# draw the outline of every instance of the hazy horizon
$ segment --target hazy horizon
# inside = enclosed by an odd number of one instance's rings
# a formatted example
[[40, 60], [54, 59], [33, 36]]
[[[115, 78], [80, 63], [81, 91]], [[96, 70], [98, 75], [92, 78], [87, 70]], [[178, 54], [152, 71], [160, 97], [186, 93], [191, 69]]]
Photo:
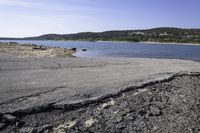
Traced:
[[110, 31], [118, 31], [131, 30], [129, 31], [134, 30], [147, 30], [159, 28], [171, 28], [186, 29], [200, 29], [200, 28], [187, 28], [173, 27], [151, 27], [153, 28], [139, 29], [124, 29], [120, 30], [122, 29], [114, 30], [113, 28], [113, 30], [99, 31], [84, 31], [80, 32], [68, 33], [62, 33], [64, 34], [60, 33], [62, 34], [56, 33], [49, 33], [37, 35], [30, 36], [16, 37], [1, 37], [0, 35], [0, 38], [23, 38], [32, 37], [36, 37], [44, 35], [49, 35], [53, 34], [64, 35], [71, 34], [86, 33], [86, 32], [93, 33], [105, 32]]
[[114, 0], [67, 0], [47, 0], [43, 1], [35, 0], [0, 0], [0, 16], [2, 19], [0, 22], [0, 37], [28, 37], [37, 36], [45, 34], [64, 34], [84, 32], [99, 32], [113, 30], [127, 30], [148, 29], [160, 27], [194, 28], [200, 28], [200, 16], [199, 11], [200, 1], [194, 0], [170, 0], [166, 1], [154, 0]]

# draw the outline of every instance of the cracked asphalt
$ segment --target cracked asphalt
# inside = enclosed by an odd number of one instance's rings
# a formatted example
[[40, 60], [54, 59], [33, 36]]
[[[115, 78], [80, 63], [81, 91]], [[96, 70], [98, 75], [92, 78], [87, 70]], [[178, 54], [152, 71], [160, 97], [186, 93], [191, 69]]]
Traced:
[[0, 127], [0, 131], [3, 133], [17, 132], [15, 133], [80, 133], [84, 132], [97, 133], [108, 133], [106, 132], [115, 133], [153, 133], [151, 132], [160, 133], [166, 133], [170, 132], [177, 133], [199, 133], [200, 129], [199, 122], [200, 124], [200, 114], [199, 110], [200, 100], [200, 73], [196, 72], [189, 73], [185, 72], [183, 73], [178, 73], [173, 75], [168, 78], [146, 83], [140, 86], [127, 89], [115, 95], [113, 95], [104, 99], [88, 103], [78, 107], [68, 108], [63, 109], [46, 107], [46, 109], [41, 112], [33, 112], [30, 114], [14, 114], [16, 115], [5, 114], [1, 116]]
[[[102, 122], [108, 119], [99, 120], [96, 116], [90, 117], [94, 112], [100, 109], [101, 111], [110, 106], [118, 105], [117, 108], [121, 109], [125, 106], [123, 100], [115, 99], [109, 102], [103, 101], [107, 99], [113, 98], [120, 93], [120, 96], [124, 92], [138, 88], [142, 89], [134, 94], [129, 94], [135, 100], [134, 96], [140, 93], [146, 92], [149, 88], [145, 88], [146, 85], [154, 84], [163, 80], [172, 79], [169, 77], [176, 77], [176, 73], [182, 73], [186, 76], [186, 80], [177, 80], [179, 86], [182, 84], [194, 86], [193, 84], [198, 87], [199, 83], [199, 77], [193, 81], [188, 78], [187, 75], [192, 72], [200, 72], [200, 63], [198, 62], [173, 59], [144, 59], [140, 58], [136, 59], [124, 58], [26, 58], [0, 57], [0, 131], [7, 132], [39, 132], [41, 127], [41, 133], [47, 129], [55, 130], [53, 129], [58, 128], [56, 132], [61, 130], [73, 132], [77, 132], [77, 128], [70, 128], [76, 126], [78, 121], [74, 121], [74, 118], [78, 116], [84, 119], [79, 119], [80, 122], [78, 130], [80, 132], [89, 132], [88, 128], [90, 129], [94, 123]], [[135, 121], [136, 123], [135, 131], [147, 132], [148, 123], [144, 131], [143, 128], [140, 124], [140, 122], [144, 123], [147, 118], [143, 116], [150, 116], [149, 110], [153, 112], [153, 115], [160, 115], [160, 109], [153, 106], [148, 106], [146, 112], [140, 112], [142, 117]], [[58, 115], [59, 110], [66, 111], [72, 110], [76, 108], [84, 109], [82, 116], [79, 112], [72, 113], [73, 119], [70, 117], [70, 121], [61, 119]], [[112, 126], [108, 126], [108, 130], [103, 130], [102, 123], [98, 126], [91, 129], [91, 133], [98, 130], [104, 132], [104, 131], [117, 132], [122, 130], [120, 129], [111, 129]], [[141, 111], [143, 107], [136, 104], [137, 108], [136, 112]], [[116, 121], [122, 118], [121, 114], [119, 112], [119, 118], [117, 116]], [[103, 104], [93, 107], [92, 103]], [[121, 123], [120, 127], [124, 128], [124, 123]], [[198, 98], [199, 92], [196, 96], [192, 98]], [[198, 131], [198, 125], [196, 129], [196, 126], [194, 131]], [[52, 119], [46, 117], [52, 115]], [[172, 100], [177, 100], [175, 96]], [[180, 88], [172, 85], [171, 87]], [[107, 116], [103, 114], [102, 118]], [[116, 108], [112, 111], [115, 113]], [[89, 108], [85, 109], [89, 104]], [[98, 117], [102, 115], [98, 113]], [[33, 119], [32, 123], [28, 123]], [[38, 126], [38, 129], [33, 128]], [[184, 111], [184, 104], [182, 108]], [[130, 99], [124, 99], [129, 101]]]
[[0, 114], [23, 112], [30, 112], [49, 105], [53, 105], [59, 108], [65, 108], [66, 105], [73, 104], [95, 99], [110, 94], [116, 93], [131, 86], [138, 86], [146, 82], [169, 77], [173, 74], [182, 71], [191, 71], [200, 72], [200, 64], [199, 62], [170, 59], [145, 59], [111, 58], [13, 58], [1, 57], [0, 62]]

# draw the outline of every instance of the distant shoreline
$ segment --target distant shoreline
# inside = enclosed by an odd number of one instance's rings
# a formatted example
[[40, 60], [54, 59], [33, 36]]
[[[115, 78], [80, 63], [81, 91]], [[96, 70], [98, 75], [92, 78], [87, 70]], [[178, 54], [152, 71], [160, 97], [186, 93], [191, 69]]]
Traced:
[[162, 45], [166, 44], [177, 45], [195, 45], [195, 46], [199, 45], [200, 47], [200, 44], [194, 43], [182, 43], [168, 42], [156, 42], [142, 41], [138, 42], [124, 41], [94, 41], [97, 42], [112, 42], [116, 43], [114, 42], [118, 43], [116, 42], [125, 43], [139, 43], [152, 44], [158, 44]]
[[147, 29], [125, 30], [113, 30], [98, 32], [80, 32], [76, 33], [60, 34], [52, 33], [54, 34], [44, 34], [39, 36], [31, 37], [14, 38], [10, 37], [0, 37], [0, 40], [48, 40], [77, 41], [78, 41], [101, 42], [105, 40], [107, 42], [135, 42], [144, 43], [165, 44], [170, 44], [191, 45], [200, 45], [200, 29], [196, 28], [192, 29], [171, 27], [159, 27], [155, 28]]
[[143, 41], [137, 43], [153, 44], [159, 44], [164, 45], [165, 44], [178, 45], [195, 45], [195, 46], [199, 45], [200, 47], [200, 44], [196, 43], [183, 43], [169, 42], [147, 42], [149, 41], [144, 42], [146, 41], [142, 42]]
[[[189, 45], [200, 46], [200, 44], [198, 43], [184, 43], [170, 42], [158, 42], [144, 41], [135, 42], [131, 41], [105, 41], [99, 40], [95, 41], [81, 40], [19, 40], [15, 39], [17, 40], [6, 40], [7, 41], [13, 42], [14, 41], [66, 41], [66, 42], [70, 41], [79, 42], [101, 42], [99, 43], [103, 42], [118, 43], [137, 43], [152, 44], [158, 44], [163, 45], [167, 44], [172, 45]], [[4, 42], [5, 40], [0, 40], [0, 42]]]

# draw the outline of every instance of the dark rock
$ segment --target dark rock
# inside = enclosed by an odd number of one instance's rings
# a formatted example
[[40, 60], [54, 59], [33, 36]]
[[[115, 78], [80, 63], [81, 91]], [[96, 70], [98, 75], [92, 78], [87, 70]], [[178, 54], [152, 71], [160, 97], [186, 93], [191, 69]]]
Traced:
[[74, 48], [72, 48], [70, 49], [76, 51], [78, 49]]
[[21, 128], [24, 124], [24, 122], [19, 121], [15, 123], [16, 127], [20, 127]]
[[87, 49], [82, 49], [82, 51], [87, 51]]
[[31, 49], [38, 50], [44, 50], [48, 49], [44, 46], [36, 46], [38, 45], [35, 46]]
[[4, 128], [6, 125], [5, 123], [1, 123], [0, 121], [0, 129]]
[[147, 114], [146, 110], [141, 110], [137, 113], [141, 116], [143, 116]]
[[11, 44], [19, 44], [16, 42], [8, 42]]
[[22, 128], [18, 131], [21, 133], [36, 133], [37, 131], [37, 129], [32, 127], [26, 127]]
[[15, 116], [8, 114], [6, 114], [2, 116], [2, 122], [11, 123], [12, 123], [16, 122], [17, 118]]

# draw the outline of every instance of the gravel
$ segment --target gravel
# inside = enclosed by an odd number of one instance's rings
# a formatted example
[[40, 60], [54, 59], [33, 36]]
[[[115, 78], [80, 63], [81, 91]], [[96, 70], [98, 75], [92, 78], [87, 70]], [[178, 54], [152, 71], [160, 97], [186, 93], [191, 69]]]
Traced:
[[[120, 94], [107, 99], [103, 101], [99, 101], [77, 108], [71, 110], [67, 110], [55, 109], [38, 113], [31, 114], [27, 114], [22, 116], [18, 116], [20, 122], [23, 123], [21, 127], [18, 127], [14, 124], [7, 125], [7, 127], [2, 130], [2, 133], [11, 132], [19, 132], [25, 129], [32, 129], [36, 129], [39, 131], [42, 127], [46, 127], [45, 125], [51, 124], [51, 126], [46, 126], [49, 128], [43, 128], [43, 132], [49, 133], [58, 132], [76, 133], [83, 132], [98, 132], [100, 133], [105, 132], [114, 133], [118, 132], [127, 133], [132, 132], [139, 133], [137, 132], [146, 133], [153, 133], [151, 132], [160, 133], [170, 132], [177, 133], [200, 133], [200, 75], [188, 75], [186, 74], [177, 76], [167, 81], [161, 82], [152, 83], [148, 85], [137, 88]], [[33, 127], [31, 128], [27, 128], [25, 127]]]

